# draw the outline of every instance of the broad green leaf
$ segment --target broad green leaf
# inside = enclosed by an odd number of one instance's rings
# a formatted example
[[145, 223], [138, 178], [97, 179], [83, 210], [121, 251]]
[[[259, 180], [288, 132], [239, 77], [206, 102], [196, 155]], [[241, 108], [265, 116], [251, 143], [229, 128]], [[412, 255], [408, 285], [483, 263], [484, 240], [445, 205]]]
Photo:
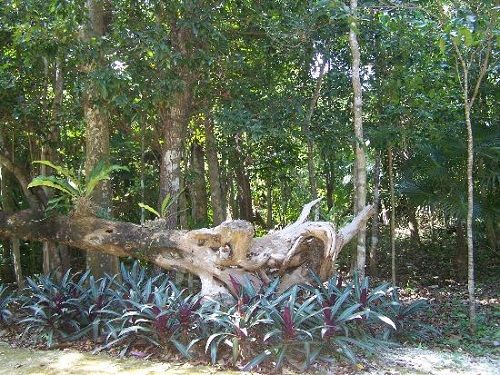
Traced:
[[99, 182], [109, 179], [112, 172], [120, 170], [128, 170], [128, 168], [121, 166], [116, 165], [106, 166], [103, 161], [99, 161], [93, 169], [88, 178], [86, 183], [85, 190], [85, 195], [88, 196], [91, 194]]
[[142, 203], [138, 203], [139, 207], [140, 207], [148, 211], [153, 214], [159, 218], [161, 217], [160, 213], [156, 210], [150, 206], [146, 204]]
[[164, 217], [165, 217], [168, 210], [172, 202], [171, 195], [167, 193], [162, 202], [161, 207], [161, 216]]
[[64, 167], [60, 166], [58, 166], [47, 160], [39, 160], [37, 161], [33, 161], [33, 164], [40, 164], [48, 166], [53, 169], [59, 174], [74, 181], [78, 180], [76, 178], [70, 170]]
[[53, 188], [58, 190], [72, 197], [79, 197], [79, 191], [69, 184], [66, 180], [52, 176], [39, 176], [34, 179], [31, 182], [28, 186], [28, 188], [31, 188], [39, 186], [43, 186]]

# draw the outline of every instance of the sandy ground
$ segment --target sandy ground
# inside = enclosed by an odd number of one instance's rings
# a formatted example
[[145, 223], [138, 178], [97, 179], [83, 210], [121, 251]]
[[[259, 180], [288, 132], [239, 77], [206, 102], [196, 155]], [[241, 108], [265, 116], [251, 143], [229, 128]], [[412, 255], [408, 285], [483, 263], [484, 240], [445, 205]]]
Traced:
[[[42, 375], [70, 374], [79, 375], [108, 374], [145, 375], [230, 374], [239, 374], [233, 371], [223, 371], [213, 367], [195, 366], [179, 363], [163, 363], [134, 359], [118, 359], [105, 354], [95, 355], [88, 353], [81, 353], [71, 349], [46, 351], [21, 348], [12, 348], [8, 344], [0, 342], [0, 374], [11, 375], [17, 374]], [[474, 358], [462, 353], [454, 353], [415, 348], [396, 348], [381, 354], [376, 363], [369, 369], [364, 370], [360, 368], [357, 373], [363, 375], [406, 375], [410, 374], [455, 375], [500, 375], [500, 360], [486, 357]], [[338, 373], [334, 368], [322, 370], [316, 373], [329, 374], [333, 375]], [[341, 373], [346, 374], [345, 367]], [[289, 374], [293, 372], [283, 371]]]
[[362, 375], [400, 375], [413, 374], [418, 375], [422, 374], [441, 375], [500, 375], [500, 359], [487, 357], [473, 357], [464, 353], [415, 348], [396, 348], [380, 354], [377, 365], [368, 371], [361, 372]]

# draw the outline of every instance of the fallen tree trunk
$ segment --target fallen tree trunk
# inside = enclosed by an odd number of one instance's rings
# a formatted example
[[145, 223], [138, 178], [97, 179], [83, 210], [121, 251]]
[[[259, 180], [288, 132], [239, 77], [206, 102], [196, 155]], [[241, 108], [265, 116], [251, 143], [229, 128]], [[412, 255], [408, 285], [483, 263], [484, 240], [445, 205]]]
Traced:
[[238, 280], [247, 277], [256, 282], [265, 282], [271, 277], [278, 274], [282, 277], [282, 290], [296, 283], [308, 283], [311, 270], [319, 274], [322, 279], [328, 278], [333, 271], [335, 261], [342, 247], [355, 236], [359, 228], [366, 223], [373, 212], [373, 207], [367, 205], [349, 224], [337, 231], [333, 224], [326, 222], [314, 222], [306, 221], [311, 209], [320, 199], [306, 205], [297, 221], [281, 230], [271, 232], [263, 237], [255, 238], [253, 224], [242, 220], [227, 221], [213, 228], [188, 231], [184, 230], [165, 230], [156, 225], [137, 225], [132, 223], [106, 220], [92, 216], [68, 215], [54, 215], [46, 216], [42, 211], [26, 210], [11, 214], [0, 211], [0, 236], [21, 238], [39, 241], [53, 241], [86, 250], [103, 252], [109, 254], [123, 257], [127, 256], [148, 260], [164, 269], [178, 269], [190, 272], [198, 276], [202, 284], [202, 296], [213, 296], [226, 294], [233, 288], [231, 278]]

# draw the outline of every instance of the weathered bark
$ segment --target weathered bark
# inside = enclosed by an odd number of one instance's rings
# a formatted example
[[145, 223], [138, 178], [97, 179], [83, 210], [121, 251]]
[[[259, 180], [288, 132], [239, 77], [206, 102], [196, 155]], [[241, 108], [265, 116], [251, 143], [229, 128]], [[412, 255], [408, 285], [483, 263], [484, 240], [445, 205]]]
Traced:
[[[366, 204], [366, 159], [364, 149], [364, 140], [362, 118], [362, 88], [360, 76], [360, 49], [357, 36], [358, 25], [357, 16], [357, 10], [358, 4], [357, 0], [350, 0], [351, 17], [349, 35], [349, 40], [352, 59], [352, 82], [354, 98], [353, 101], [353, 112], [354, 134], [356, 139], [355, 146], [355, 164], [356, 178], [354, 182], [356, 186], [355, 205], [355, 214], [359, 213]], [[366, 254], [366, 227], [362, 227], [358, 233], [356, 257], [356, 268], [361, 278], [365, 275]]]
[[258, 283], [266, 280], [274, 274], [282, 274], [282, 288], [301, 282], [309, 282], [310, 270], [316, 271], [324, 280], [331, 275], [334, 263], [342, 247], [355, 236], [360, 227], [366, 224], [373, 211], [371, 206], [365, 207], [351, 223], [337, 231], [331, 223], [306, 221], [311, 209], [318, 200], [305, 206], [299, 219], [293, 224], [279, 231], [274, 231], [263, 237], [254, 238], [254, 228], [249, 222], [240, 220], [227, 221], [214, 228], [188, 231], [182, 230], [166, 230], [124, 222], [113, 221], [92, 217], [54, 215], [48, 217], [38, 211], [26, 210], [11, 214], [0, 212], [0, 236], [22, 238], [41, 241], [52, 240], [89, 251], [106, 253], [115, 256], [129, 256], [148, 260], [161, 267], [168, 269], [172, 268], [190, 272], [200, 277], [202, 284], [202, 296], [217, 296], [221, 293], [226, 294], [232, 289], [231, 276], [240, 280], [244, 277], [248, 277]]
[[[86, 124], [85, 130], [86, 148], [85, 171], [87, 179], [94, 168], [99, 162], [109, 165], [110, 149], [110, 139], [109, 120], [107, 111], [100, 102], [98, 104], [99, 96], [99, 91], [91, 85], [84, 94], [83, 101], [83, 107]], [[89, 23], [85, 37], [87, 39], [93, 37], [99, 38], [104, 36], [106, 32], [110, 18], [110, 4], [106, 1], [88, 0], [87, 3], [89, 14]], [[89, 252], [87, 255], [87, 267], [98, 277], [102, 276], [106, 273], [113, 274], [118, 271], [118, 258], [103, 253]], [[110, 180], [107, 180], [100, 183], [93, 192], [91, 198], [93, 204], [98, 207], [102, 214], [110, 216], [112, 204], [111, 200], [112, 196]], [[98, 65], [102, 63], [100, 57], [92, 63], [88, 70], [91, 71], [94, 65]]]
[[390, 229], [391, 251], [391, 278], [393, 285], [396, 285], [396, 256], [395, 233], [395, 195], [394, 182], [393, 159], [393, 155], [392, 146], [388, 146], [388, 170], [390, 190], [390, 203], [391, 207], [390, 222]]
[[220, 173], [219, 162], [217, 154], [217, 144], [211, 119], [207, 119], [205, 123], [206, 149], [206, 153], [208, 168], [208, 173], [210, 189], [210, 198], [213, 215], [213, 224], [217, 225], [221, 223], [225, 220], [225, 216], [224, 202], [220, 178]]
[[377, 254], [379, 238], [379, 216], [380, 194], [380, 176], [381, 162], [380, 151], [377, 151], [375, 158], [375, 165], [373, 170], [374, 176], [373, 175], [374, 180], [373, 199], [374, 213], [372, 221], [371, 234], [370, 255], [370, 272], [371, 276], [378, 276], [378, 254]]
[[191, 95], [188, 88], [184, 88], [184, 90], [175, 94], [169, 107], [161, 107], [159, 110], [159, 115], [162, 126], [164, 143], [162, 147], [162, 156], [160, 168], [160, 188], [159, 207], [168, 194], [172, 200], [169, 211], [166, 216], [167, 224], [168, 228], [175, 228], [177, 224], [177, 219], [179, 210], [178, 201], [180, 190], [181, 168], [181, 163], [184, 140], [185, 131], [187, 127], [188, 108]]
[[201, 144], [196, 140], [194, 140], [191, 146], [191, 176], [192, 180], [190, 186], [192, 213], [192, 217], [196, 227], [207, 224], [208, 199], [207, 195], [205, 175], [204, 150]]

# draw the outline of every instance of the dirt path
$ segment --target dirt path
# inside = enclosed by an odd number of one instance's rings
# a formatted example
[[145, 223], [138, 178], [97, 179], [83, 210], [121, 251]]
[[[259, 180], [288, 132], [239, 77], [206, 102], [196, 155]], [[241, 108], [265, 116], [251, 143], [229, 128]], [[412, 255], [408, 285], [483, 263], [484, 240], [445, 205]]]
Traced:
[[397, 348], [391, 349], [384, 353], [378, 358], [378, 364], [368, 371], [363, 372], [362, 375], [402, 375], [411, 374], [418, 375], [422, 374], [439, 375], [500, 375], [500, 360], [487, 357], [475, 357], [459, 352], [448, 352], [444, 351], [415, 348]]
[[[221, 371], [213, 367], [192, 365], [179, 363], [164, 363], [135, 359], [118, 359], [105, 354], [93, 355], [72, 350], [60, 350], [45, 351], [22, 348], [12, 348], [8, 344], [0, 342], [0, 375], [51, 375], [64, 374], [77, 375], [112, 374], [135, 375], [157, 375], [217, 374], [226, 375], [239, 373], [232, 371]], [[465, 354], [444, 352], [413, 348], [399, 348], [383, 353], [372, 368], [357, 372], [362, 375], [407, 375], [411, 374], [420, 375], [424, 374], [439, 375], [500, 375], [500, 360], [483, 357], [479, 358], [473, 358]], [[338, 373], [334, 368], [327, 370], [323, 369], [320, 373], [333, 375]], [[342, 368], [341, 373], [346, 375], [346, 369]], [[284, 373], [292, 374], [285, 370]]]

